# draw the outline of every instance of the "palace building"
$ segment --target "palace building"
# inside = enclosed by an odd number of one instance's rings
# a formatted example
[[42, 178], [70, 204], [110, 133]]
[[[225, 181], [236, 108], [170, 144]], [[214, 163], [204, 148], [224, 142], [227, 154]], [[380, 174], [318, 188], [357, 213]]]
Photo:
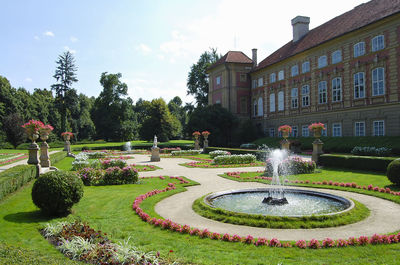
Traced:
[[257, 64], [257, 49], [252, 49], [252, 58], [239, 51], [230, 51], [208, 68], [209, 80], [209, 104], [220, 104], [232, 112], [242, 120], [250, 119], [267, 135], [272, 137], [277, 136], [277, 130], [280, 125], [287, 124], [293, 127], [293, 136], [309, 137], [308, 125], [314, 122], [323, 122], [328, 129], [323, 133], [328, 136], [400, 136], [400, 0], [372, 0], [357, 7], [309, 31], [310, 17], [298, 16], [291, 20], [293, 28], [293, 39]]

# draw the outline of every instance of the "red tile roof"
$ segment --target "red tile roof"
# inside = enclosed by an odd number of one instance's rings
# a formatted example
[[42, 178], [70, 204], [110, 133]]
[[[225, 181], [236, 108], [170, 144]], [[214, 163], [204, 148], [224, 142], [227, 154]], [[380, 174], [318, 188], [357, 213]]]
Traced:
[[247, 55], [240, 51], [228, 51], [226, 54], [208, 68], [209, 69], [213, 68], [224, 63], [247, 63], [252, 64], [253, 62]]
[[283, 60], [294, 55], [316, 46], [332, 39], [353, 31], [384, 18], [400, 12], [400, 0], [372, 0], [372, 1], [362, 4], [347, 12], [311, 30], [301, 39], [296, 42], [291, 41], [276, 51], [259, 63], [259, 65], [252, 71], [256, 71]]

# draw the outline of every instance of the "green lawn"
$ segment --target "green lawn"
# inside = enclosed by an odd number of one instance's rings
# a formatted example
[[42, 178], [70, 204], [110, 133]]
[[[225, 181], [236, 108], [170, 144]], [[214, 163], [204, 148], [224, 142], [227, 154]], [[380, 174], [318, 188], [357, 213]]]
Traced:
[[[172, 256], [183, 264], [341, 264], [345, 263], [350, 264], [397, 264], [400, 251], [400, 244], [325, 249], [315, 250], [292, 248], [292, 249], [261, 247], [239, 243], [232, 243], [200, 238], [160, 229], [144, 222], [132, 210], [132, 203], [137, 196], [151, 190], [164, 188], [170, 179], [162, 180], [157, 178], [142, 180], [141, 184], [108, 186], [86, 187], [84, 197], [73, 209], [73, 214], [67, 218], [77, 218], [88, 222], [94, 229], [100, 229], [108, 234], [114, 240], [120, 241], [129, 237], [135, 244], [147, 251], [160, 251], [162, 256]], [[19, 247], [37, 255], [46, 257], [42, 264], [62, 264], [62, 261], [68, 261], [37, 232], [47, 222], [58, 221], [62, 219], [50, 219], [42, 216], [33, 204], [30, 197], [32, 182], [0, 203], [0, 239], [10, 245]], [[148, 198], [142, 203], [141, 208], [152, 216], [158, 216], [154, 211], [155, 203], [172, 194], [183, 190], [180, 184], [177, 190], [164, 193]], [[2, 255], [7, 247], [0, 245], [0, 264], [9, 263]], [[367, 182], [378, 185], [382, 182], [377, 175]], [[330, 179], [335, 179], [336, 175], [332, 169], [323, 173], [329, 175]], [[345, 172], [339, 173], [337, 177], [345, 178]], [[168, 253], [173, 250], [172, 254]]]

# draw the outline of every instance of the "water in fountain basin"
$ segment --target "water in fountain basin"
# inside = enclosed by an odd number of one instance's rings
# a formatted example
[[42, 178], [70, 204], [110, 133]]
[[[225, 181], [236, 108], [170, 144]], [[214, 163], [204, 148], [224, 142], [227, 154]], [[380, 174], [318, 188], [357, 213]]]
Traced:
[[126, 142], [123, 146], [123, 151], [131, 151], [131, 142]]

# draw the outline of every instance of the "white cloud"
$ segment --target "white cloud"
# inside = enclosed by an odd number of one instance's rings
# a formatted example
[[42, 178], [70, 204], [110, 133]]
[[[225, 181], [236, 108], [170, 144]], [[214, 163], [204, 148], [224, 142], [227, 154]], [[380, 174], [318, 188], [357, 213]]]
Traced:
[[40, 40], [40, 37], [36, 35], [34, 37], [35, 40]]
[[53, 32], [51, 31], [47, 31], [42, 34], [49, 37], [54, 37], [55, 36]]
[[76, 52], [76, 50], [69, 48], [71, 47], [65, 46], [64, 45], [64, 50], [68, 51], [73, 54], [77, 53]]
[[152, 52], [152, 49], [150, 47], [145, 44], [142, 43], [140, 44], [137, 46], [136, 45], [136, 50], [140, 52], [144, 55], [146, 55]]
[[71, 42], [77, 42], [78, 40], [79, 39], [73, 36], [71, 36], [70, 39]]
[[26, 77], [24, 81], [28, 83], [31, 83], [33, 81], [32, 78], [28, 77], [27, 78]]

